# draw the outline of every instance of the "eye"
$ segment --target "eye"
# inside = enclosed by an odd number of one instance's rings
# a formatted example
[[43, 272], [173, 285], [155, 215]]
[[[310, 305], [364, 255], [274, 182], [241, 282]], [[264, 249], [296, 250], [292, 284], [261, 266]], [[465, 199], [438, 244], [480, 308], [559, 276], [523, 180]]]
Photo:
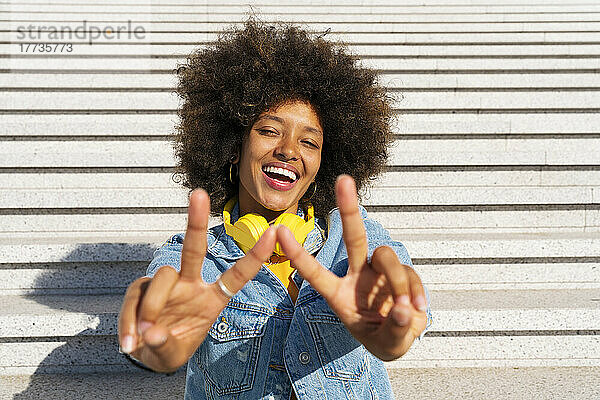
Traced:
[[270, 129], [256, 129], [260, 134], [270, 136], [274, 136], [278, 135], [278, 132], [275, 131]]
[[310, 140], [305, 140], [301, 142], [304, 143], [308, 145], [313, 148], [317, 149], [319, 148], [318, 144], [317, 144], [314, 142]]

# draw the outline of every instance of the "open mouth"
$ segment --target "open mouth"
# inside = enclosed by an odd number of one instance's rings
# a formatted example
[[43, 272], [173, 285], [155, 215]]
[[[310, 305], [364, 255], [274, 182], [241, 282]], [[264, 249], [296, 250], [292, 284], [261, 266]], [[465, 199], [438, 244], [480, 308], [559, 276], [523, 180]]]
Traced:
[[276, 190], [283, 191], [291, 190], [299, 180], [300, 175], [296, 168], [285, 163], [277, 162], [272, 162], [262, 166], [263, 176], [267, 185]]
[[283, 168], [271, 166], [264, 166], [262, 169], [265, 174], [270, 178], [274, 180], [278, 181], [284, 184], [288, 184], [293, 183], [298, 180], [298, 175], [292, 171]]

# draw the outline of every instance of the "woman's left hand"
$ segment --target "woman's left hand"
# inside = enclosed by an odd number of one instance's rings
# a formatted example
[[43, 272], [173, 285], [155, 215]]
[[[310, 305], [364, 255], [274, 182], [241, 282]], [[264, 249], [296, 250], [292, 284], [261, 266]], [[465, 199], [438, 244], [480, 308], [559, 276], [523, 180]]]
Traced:
[[277, 231], [277, 238], [287, 256], [305, 279], [322, 295], [352, 335], [364, 345], [372, 354], [385, 361], [393, 360], [405, 354], [415, 340], [425, 329], [427, 320], [424, 288], [418, 274], [409, 266], [403, 265], [392, 248], [385, 246], [378, 247], [373, 253], [370, 262], [367, 262], [368, 248], [366, 232], [359, 210], [355, 182], [350, 176], [345, 175], [339, 177], [336, 183], [336, 196], [343, 226], [343, 239], [347, 248], [349, 268], [347, 274], [341, 278], [325, 268], [298, 243], [288, 229], [280, 226]]

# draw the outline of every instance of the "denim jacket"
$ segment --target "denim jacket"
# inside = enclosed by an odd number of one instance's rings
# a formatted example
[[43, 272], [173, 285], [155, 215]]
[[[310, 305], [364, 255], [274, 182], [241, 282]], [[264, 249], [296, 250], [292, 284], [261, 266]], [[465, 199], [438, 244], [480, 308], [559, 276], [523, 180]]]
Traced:
[[[293, 278], [300, 288], [295, 305], [291, 300], [285, 287], [264, 264], [257, 275], [232, 298], [212, 326], [203, 342], [188, 361], [185, 394], [185, 400], [221, 400], [225, 399], [248, 400], [288, 400], [294, 387], [298, 400], [321, 399], [394, 399], [392, 389], [384, 363], [372, 354], [351, 335], [321, 295], [297, 274]], [[338, 208], [328, 213], [327, 222], [317, 218], [315, 228], [309, 234], [303, 246], [324, 266], [339, 276], [345, 276], [348, 267], [347, 254], [342, 237], [342, 225]], [[232, 238], [225, 233], [224, 226], [220, 224], [208, 230], [207, 252], [202, 269], [202, 278], [207, 282], [214, 282], [219, 275], [244, 255]], [[387, 231], [377, 222], [367, 217], [366, 211], [361, 205], [360, 210], [367, 233], [369, 259], [376, 248], [383, 245], [392, 247], [403, 264], [413, 266], [407, 250], [400, 242], [393, 241]], [[173, 236], [156, 251], [147, 271], [147, 276], [152, 276], [162, 265], [169, 265], [179, 270], [184, 233]], [[427, 326], [419, 341], [432, 323], [428, 292], [425, 287], [427, 306]], [[233, 221], [237, 216], [237, 204], [232, 213]]]

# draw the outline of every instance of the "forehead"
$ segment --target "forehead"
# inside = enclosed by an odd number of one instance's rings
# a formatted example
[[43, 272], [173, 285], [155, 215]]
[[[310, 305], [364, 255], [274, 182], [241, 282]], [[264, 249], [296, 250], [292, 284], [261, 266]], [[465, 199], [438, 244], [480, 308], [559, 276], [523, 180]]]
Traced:
[[312, 128], [317, 131], [321, 132], [322, 128], [320, 119], [314, 107], [309, 103], [301, 101], [296, 101], [292, 102], [287, 102], [267, 110], [259, 115], [257, 122], [266, 120], [270, 120], [285, 124], [295, 123], [296, 124], [303, 124], [308, 128]]

